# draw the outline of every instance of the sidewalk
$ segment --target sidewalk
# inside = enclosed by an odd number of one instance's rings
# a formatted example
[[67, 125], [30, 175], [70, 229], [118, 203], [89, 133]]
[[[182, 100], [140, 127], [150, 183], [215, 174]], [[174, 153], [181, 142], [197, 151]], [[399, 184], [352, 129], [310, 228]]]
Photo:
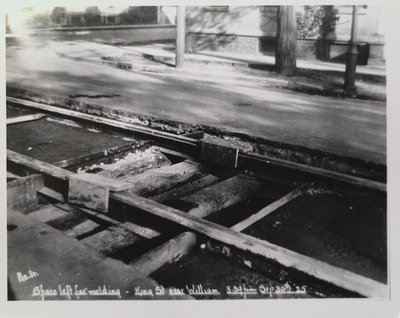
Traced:
[[[263, 65], [268, 66], [273, 66], [275, 62], [275, 58], [271, 56], [257, 55], [244, 54], [224, 52], [202, 51], [198, 53], [190, 53], [185, 55], [185, 61], [191, 62], [208, 63], [216, 63], [230, 65], [248, 66], [250, 65], [259, 66]], [[171, 62], [175, 62], [175, 48], [173, 45], [163, 44], [151, 44], [153, 45], [131, 46], [120, 46], [121, 48], [144, 55], [152, 56], [155, 58], [166, 59]], [[325, 71], [330, 71], [345, 72], [345, 64], [332, 63], [314, 60], [307, 60], [297, 59], [297, 67], [300, 69], [305, 69]], [[370, 66], [363, 66], [359, 65], [357, 68], [357, 74], [363, 74], [381, 76], [385, 76], [385, 69], [384, 65]]]
[[[143, 56], [143, 52], [151, 53], [146, 47], [135, 48], [131, 47], [124, 48], [90, 42], [46, 41], [35, 38], [30, 42], [26, 40], [17, 45], [7, 45], [7, 86], [33, 91], [43, 95], [72, 99], [78, 102], [100, 105], [112, 110], [158, 118], [162, 120], [186, 123], [195, 126], [204, 126], [315, 150], [383, 165], [386, 163], [386, 103], [374, 100], [362, 100], [354, 98], [341, 98], [301, 93], [288, 89], [286, 84], [288, 80], [279, 77], [272, 72], [258, 71], [246, 73], [219, 64], [188, 63], [189, 69], [180, 71]], [[133, 69], [117, 69], [101, 63], [117, 63], [128, 60]], [[147, 50], [142, 52], [131, 53], [135, 50]]]

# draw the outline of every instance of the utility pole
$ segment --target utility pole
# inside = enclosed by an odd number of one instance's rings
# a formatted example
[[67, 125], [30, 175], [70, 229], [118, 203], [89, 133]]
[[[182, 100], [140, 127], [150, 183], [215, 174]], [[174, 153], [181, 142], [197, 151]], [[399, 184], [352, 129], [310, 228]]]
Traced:
[[11, 33], [11, 31], [9, 23], [9, 18], [7, 14], [6, 15], [6, 33]]
[[354, 4], [353, 9], [352, 16], [351, 35], [347, 55], [347, 59], [345, 75], [345, 79], [344, 88], [347, 90], [355, 90], [355, 83], [356, 69], [358, 54], [357, 32], [358, 14], [358, 6]]
[[185, 6], [178, 6], [177, 9], [176, 35], [176, 62], [175, 64], [176, 68], [182, 68], [184, 64], [185, 41]]
[[289, 6], [279, 6], [278, 10], [277, 23], [277, 44], [275, 54], [275, 58], [276, 72], [283, 75], [288, 76], [294, 76], [296, 69], [296, 53], [297, 31], [295, 10], [293, 5]]

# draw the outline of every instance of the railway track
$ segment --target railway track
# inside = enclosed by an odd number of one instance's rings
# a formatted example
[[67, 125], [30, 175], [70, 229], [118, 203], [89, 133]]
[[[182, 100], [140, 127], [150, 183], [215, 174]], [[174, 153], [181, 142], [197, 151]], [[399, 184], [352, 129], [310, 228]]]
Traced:
[[[248, 145], [202, 134], [178, 135], [57, 107], [9, 97], [7, 101], [7, 160], [9, 279], [10, 293], [17, 299], [64, 299], [78, 296], [61, 292], [62, 287], [53, 295], [34, 294], [41, 276], [29, 280], [28, 284], [20, 284], [21, 273], [32, 271], [64, 271], [64, 285], [72, 281], [87, 284], [104, 283], [106, 298], [115, 299], [112, 286], [119, 289], [119, 298], [134, 299], [195, 298], [204, 299], [247, 298], [358, 297], [387, 297], [386, 184], [256, 154]], [[50, 291], [60, 279], [51, 274], [47, 281]], [[56, 243], [54, 247], [40, 235], [49, 232]], [[79, 299], [91, 299], [101, 296], [81, 294]], [[44, 253], [52, 259], [39, 259], [36, 253]], [[71, 267], [60, 264], [73, 261], [75, 265]], [[40, 269], [31, 269], [33, 263]], [[88, 272], [90, 266], [97, 269]]]

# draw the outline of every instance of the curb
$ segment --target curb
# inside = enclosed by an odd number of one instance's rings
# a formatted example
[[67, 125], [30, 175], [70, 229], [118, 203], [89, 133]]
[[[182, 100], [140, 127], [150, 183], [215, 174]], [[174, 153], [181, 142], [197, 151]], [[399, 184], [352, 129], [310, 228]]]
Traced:
[[[129, 59], [125, 58], [104, 57], [101, 59], [97, 59], [77, 57], [69, 56], [63, 53], [57, 52], [58, 56], [75, 61], [84, 62], [101, 65], [107, 65], [118, 68], [123, 69], [136, 71], [143, 72], [157, 72], [163, 74], [174, 75], [184, 75], [190, 73], [193, 75], [197, 75], [200, 77], [207, 73], [200, 72], [183, 69], [177, 69], [173, 67], [166, 67], [146, 64], [142, 65], [135, 63], [130, 62]], [[240, 81], [246, 81], [258, 84], [262, 86], [266, 86], [278, 88], [287, 88], [290, 81], [286, 79], [250, 76], [246, 75], [241, 75]], [[211, 77], [207, 76], [203, 77], [211, 82], [216, 81]], [[159, 61], [151, 56], [155, 62], [166, 64], [164, 61]], [[146, 54], [140, 55], [145, 57]], [[199, 64], [203, 63], [200, 60]]]

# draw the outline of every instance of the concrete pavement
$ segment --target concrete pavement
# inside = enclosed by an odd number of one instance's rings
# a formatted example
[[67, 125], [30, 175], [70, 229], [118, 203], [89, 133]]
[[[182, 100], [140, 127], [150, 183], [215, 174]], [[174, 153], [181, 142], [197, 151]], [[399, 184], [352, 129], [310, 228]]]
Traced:
[[[39, 37], [33, 38], [20, 38], [17, 45], [7, 45], [6, 72], [7, 86], [21, 88], [49, 95], [75, 99], [79, 101], [100, 105], [114, 109], [154, 116], [167, 120], [178, 121], [195, 125], [199, 124], [258, 137], [273, 141], [314, 149], [341, 156], [359, 159], [379, 164], [386, 164], [386, 102], [320, 96], [300, 93], [274, 87], [251, 75], [241, 75], [236, 72], [233, 78], [222, 69], [214, 72], [216, 66], [201, 66], [203, 73], [208, 72], [209, 76], [200, 76], [195, 72], [178, 73], [163, 65], [158, 71], [143, 68], [128, 70], [112, 68], [108, 64], [90, 63], [87, 59], [104, 56], [95, 52], [111, 47], [100, 44], [85, 42], [54, 41]], [[136, 60], [137, 64], [146, 63], [150, 66], [160, 65], [138, 55]], [[76, 59], [77, 54], [85, 55], [85, 59]], [[115, 49], [106, 54], [111, 57]]]

